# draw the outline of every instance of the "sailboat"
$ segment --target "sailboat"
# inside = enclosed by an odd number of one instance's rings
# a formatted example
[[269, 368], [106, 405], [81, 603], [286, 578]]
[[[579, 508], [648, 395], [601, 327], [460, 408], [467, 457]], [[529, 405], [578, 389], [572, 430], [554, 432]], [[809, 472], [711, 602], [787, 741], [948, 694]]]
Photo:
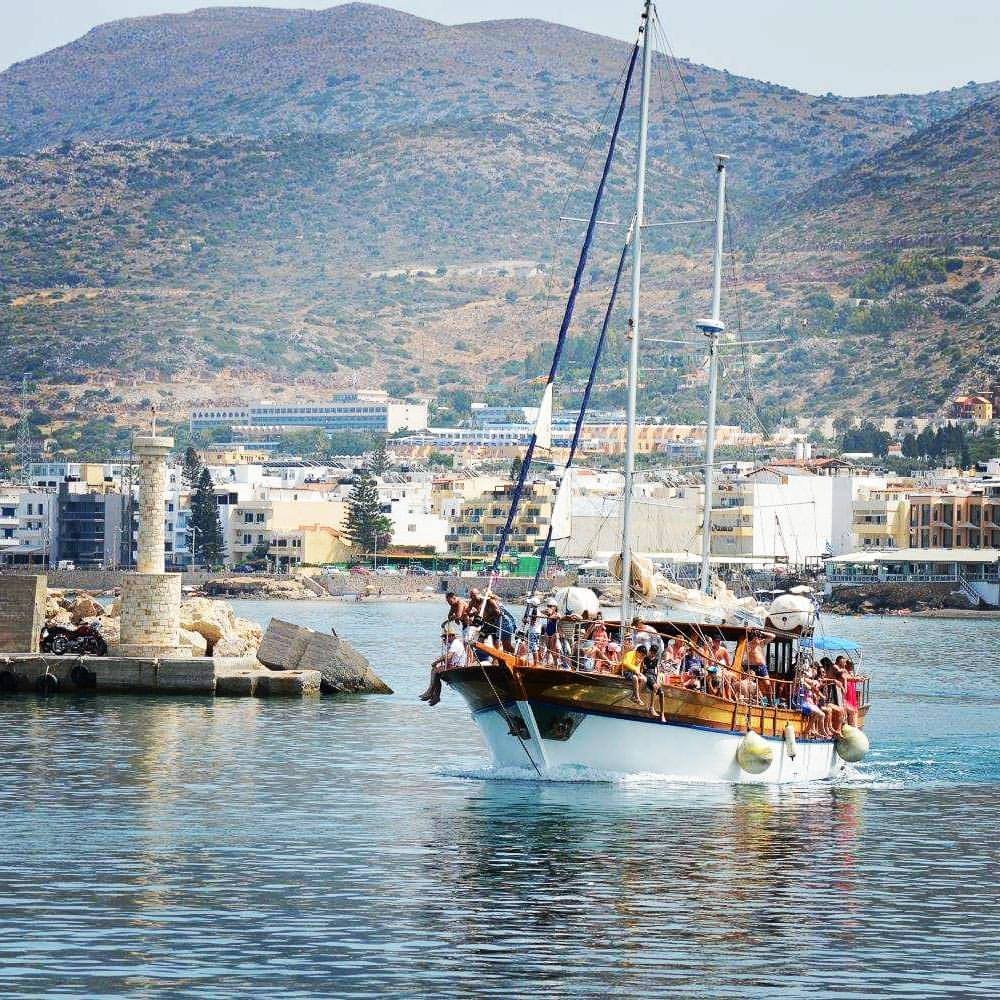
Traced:
[[[685, 683], [681, 677], [661, 675], [645, 689], [620, 671], [587, 669], [578, 654], [542, 663], [489, 642], [471, 641], [468, 664], [442, 670], [441, 680], [464, 698], [496, 764], [555, 776], [582, 771], [601, 774], [653, 773], [680, 780], [779, 783], [829, 778], [864, 756], [869, 746], [863, 727], [869, 707], [869, 678], [851, 674], [849, 695], [851, 724], [840, 724], [837, 735], [818, 735], [808, 694], [813, 660], [819, 652], [834, 652], [837, 641], [816, 635], [816, 613], [810, 602], [790, 594], [766, 608], [741, 606], [714, 593], [710, 567], [711, 519], [720, 341], [725, 330], [721, 310], [727, 157], [715, 156], [716, 204], [711, 315], [695, 322], [707, 341], [709, 369], [702, 560], [698, 596], [661, 591], [650, 564], [632, 550], [642, 255], [654, 4], [646, 0], [605, 162], [556, 345], [535, 431], [529, 441], [480, 610], [487, 605], [537, 447], [547, 447], [554, 382], [594, 233], [636, 64], [641, 63], [635, 210], [620, 258], [555, 506], [563, 500], [615, 300], [629, 255], [631, 260], [627, 418], [621, 551], [613, 567], [623, 586], [619, 613], [602, 624], [619, 646], [639, 639], [682, 642], [710, 663], [712, 642], [728, 651], [725, 686]], [[559, 596], [558, 611], [566, 616], [595, 609], [593, 592], [571, 587]], [[535, 581], [536, 589], [554, 532], [550, 525]]]

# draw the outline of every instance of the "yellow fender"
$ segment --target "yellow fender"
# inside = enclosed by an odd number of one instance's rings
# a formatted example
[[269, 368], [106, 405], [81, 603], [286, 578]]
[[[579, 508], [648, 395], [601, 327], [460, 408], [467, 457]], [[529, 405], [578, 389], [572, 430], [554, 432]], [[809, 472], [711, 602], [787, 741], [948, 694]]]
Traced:
[[772, 746], [753, 730], [749, 730], [739, 744], [736, 753], [736, 759], [741, 769], [750, 774], [761, 774], [771, 766], [774, 758], [774, 751]]
[[870, 742], [864, 732], [853, 726], [846, 724], [842, 728], [842, 735], [836, 740], [835, 747], [837, 753], [845, 762], [854, 763], [861, 761], [866, 755], [870, 748]]

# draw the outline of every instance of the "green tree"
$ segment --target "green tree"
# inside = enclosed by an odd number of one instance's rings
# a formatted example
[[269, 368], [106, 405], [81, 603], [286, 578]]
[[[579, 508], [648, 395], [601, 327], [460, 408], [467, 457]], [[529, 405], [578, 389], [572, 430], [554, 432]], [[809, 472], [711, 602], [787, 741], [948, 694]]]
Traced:
[[369, 472], [365, 471], [357, 477], [347, 498], [346, 533], [353, 543], [366, 553], [385, 548], [391, 540], [393, 525], [391, 519], [382, 512], [376, 481]]
[[370, 459], [368, 463], [368, 468], [374, 476], [383, 476], [388, 472], [391, 467], [391, 462], [388, 453], [385, 438], [379, 438], [376, 443]]
[[198, 452], [193, 446], [189, 445], [184, 454], [181, 472], [181, 477], [183, 485], [193, 490], [197, 484], [200, 477], [202, 467], [200, 458]]
[[203, 468], [192, 496], [190, 505], [191, 511], [190, 520], [193, 536], [192, 550], [195, 560], [209, 566], [222, 564], [225, 553], [224, 536], [212, 479], [207, 469]]

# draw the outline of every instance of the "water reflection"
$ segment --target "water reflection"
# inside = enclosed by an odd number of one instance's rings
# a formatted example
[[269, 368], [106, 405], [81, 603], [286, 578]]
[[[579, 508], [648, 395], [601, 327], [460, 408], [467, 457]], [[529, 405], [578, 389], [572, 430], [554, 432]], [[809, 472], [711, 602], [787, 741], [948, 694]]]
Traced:
[[[357, 611], [307, 605], [301, 615], [337, 615], [338, 632], [362, 636], [397, 697], [299, 703], [240, 700], [151, 702], [125, 698], [0, 699], [0, 811], [9, 859], [0, 871], [0, 995], [94, 996], [126, 991], [146, 996], [249, 996], [629, 993], [641, 996], [974, 995], [997, 989], [993, 944], [1000, 929], [997, 887], [997, 721], [982, 705], [920, 693], [939, 688], [935, 664], [900, 666], [887, 645], [871, 651], [898, 684], [875, 712], [881, 731], [871, 760], [844, 781], [789, 787], [671, 784], [649, 777], [613, 782], [488, 781], [484, 749], [460, 702], [446, 699], [435, 713], [418, 703], [426, 651], [412, 641], [413, 622], [424, 614], [440, 620], [436, 606]], [[990, 697], [998, 697], [997, 680], [980, 677]]]

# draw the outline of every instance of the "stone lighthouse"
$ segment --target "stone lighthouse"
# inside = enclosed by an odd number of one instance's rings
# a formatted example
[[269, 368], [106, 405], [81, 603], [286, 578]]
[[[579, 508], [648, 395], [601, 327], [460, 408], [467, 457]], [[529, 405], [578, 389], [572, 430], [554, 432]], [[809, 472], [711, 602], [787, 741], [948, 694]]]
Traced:
[[121, 636], [120, 655], [137, 657], [178, 656], [181, 592], [181, 574], [164, 572], [165, 500], [167, 481], [167, 457], [175, 445], [172, 437], [156, 436], [154, 420], [154, 434], [134, 438], [134, 450], [139, 460], [139, 515], [137, 573], [123, 577], [121, 608]]

